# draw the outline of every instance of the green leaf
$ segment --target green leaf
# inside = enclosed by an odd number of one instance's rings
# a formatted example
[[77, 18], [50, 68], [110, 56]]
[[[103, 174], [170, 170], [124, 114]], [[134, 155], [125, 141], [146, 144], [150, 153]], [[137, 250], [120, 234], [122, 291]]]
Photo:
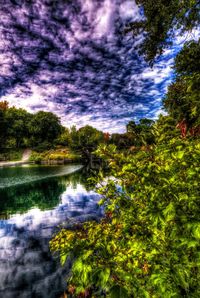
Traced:
[[177, 153], [177, 157], [178, 159], [182, 159], [184, 155], [184, 151], [178, 151]]
[[193, 228], [193, 234], [196, 239], [200, 239], [200, 223], [199, 223], [195, 224], [195, 226]]
[[173, 220], [175, 216], [175, 209], [174, 204], [172, 201], [166, 208], [163, 212], [163, 213], [165, 216], [165, 218], [167, 222]]
[[117, 285], [115, 286], [113, 286], [110, 291], [110, 298], [129, 298], [129, 296], [127, 290], [122, 287], [121, 287]]
[[60, 256], [60, 260], [62, 267], [65, 263], [67, 258], [67, 254], [64, 254]]
[[109, 279], [110, 275], [110, 268], [106, 268], [102, 270], [101, 270], [99, 274], [99, 281], [102, 288], [104, 288], [106, 285]]

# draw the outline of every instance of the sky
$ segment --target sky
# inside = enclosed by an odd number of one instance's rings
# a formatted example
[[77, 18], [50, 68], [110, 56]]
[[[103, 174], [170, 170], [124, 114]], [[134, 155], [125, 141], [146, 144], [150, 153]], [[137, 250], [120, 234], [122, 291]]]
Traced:
[[133, 38], [131, 34], [124, 35], [123, 31], [125, 24], [141, 18], [141, 12], [133, 0], [18, 0], [6, 0], [0, 6], [0, 93], [0, 100], [7, 100], [11, 106], [21, 107], [34, 113], [40, 110], [53, 112], [59, 116], [63, 125], [70, 127], [74, 125], [80, 127], [88, 124], [107, 132], [123, 132], [127, 123], [131, 120], [137, 121], [144, 117], [156, 119], [162, 111], [161, 101], [173, 76], [173, 71], [172, 67], [175, 55], [180, 49], [182, 41], [178, 36], [173, 47], [165, 51], [152, 68], [137, 53], [137, 47], [142, 41], [142, 35]]

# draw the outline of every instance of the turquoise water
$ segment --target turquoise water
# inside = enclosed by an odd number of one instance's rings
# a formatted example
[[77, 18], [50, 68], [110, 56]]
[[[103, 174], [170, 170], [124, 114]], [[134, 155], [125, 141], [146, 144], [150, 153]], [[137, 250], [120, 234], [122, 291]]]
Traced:
[[65, 226], [67, 221], [85, 221], [88, 217], [95, 218], [102, 215], [102, 211], [97, 204], [100, 196], [90, 189], [89, 190], [86, 182], [87, 172], [81, 165], [68, 165], [66, 166], [33, 166], [6, 168], [0, 169], [0, 297], [25, 297], [60, 297], [66, 286], [66, 282], [65, 278], [68, 269], [67, 266], [61, 267], [57, 259], [53, 258], [49, 250], [49, 241], [54, 233], [62, 226]]

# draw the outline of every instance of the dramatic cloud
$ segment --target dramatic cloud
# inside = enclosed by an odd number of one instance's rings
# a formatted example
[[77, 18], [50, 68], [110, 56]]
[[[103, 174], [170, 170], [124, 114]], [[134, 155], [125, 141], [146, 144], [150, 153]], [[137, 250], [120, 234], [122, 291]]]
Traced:
[[52, 111], [61, 117], [63, 124], [70, 127], [73, 123], [79, 126], [89, 124], [106, 131], [122, 131], [129, 120], [144, 117], [155, 118], [161, 106], [161, 100], [171, 79], [173, 58], [177, 47], [166, 53], [152, 70], [137, 54], [134, 46], [142, 41], [142, 36], [133, 39], [131, 35], [125, 36], [123, 32], [124, 24], [131, 20], [140, 19], [140, 12], [133, 0], [62, 0], [58, 1], [48, 0], [7, 0], [0, 7], [0, 32], [1, 36], [0, 45], [0, 62], [1, 66], [0, 79], [0, 99], [7, 100], [12, 104], [25, 108], [33, 112], [40, 110]]

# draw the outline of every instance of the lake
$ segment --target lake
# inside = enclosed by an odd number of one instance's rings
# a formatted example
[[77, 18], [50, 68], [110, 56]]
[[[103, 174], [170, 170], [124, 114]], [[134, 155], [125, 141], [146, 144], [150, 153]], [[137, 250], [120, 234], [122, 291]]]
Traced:
[[9, 298], [19, 297], [22, 298], [41, 297], [48, 298], [60, 297], [66, 288], [66, 280], [67, 268], [60, 265], [59, 260], [52, 256], [49, 250], [49, 241], [54, 233], [69, 220], [73, 222], [83, 221], [89, 218], [95, 218], [102, 215], [102, 211], [98, 206], [99, 195], [89, 188], [86, 182], [88, 174], [85, 168], [80, 165], [46, 166], [32, 166], [28, 166], [4, 168], [0, 168], [0, 297]]

